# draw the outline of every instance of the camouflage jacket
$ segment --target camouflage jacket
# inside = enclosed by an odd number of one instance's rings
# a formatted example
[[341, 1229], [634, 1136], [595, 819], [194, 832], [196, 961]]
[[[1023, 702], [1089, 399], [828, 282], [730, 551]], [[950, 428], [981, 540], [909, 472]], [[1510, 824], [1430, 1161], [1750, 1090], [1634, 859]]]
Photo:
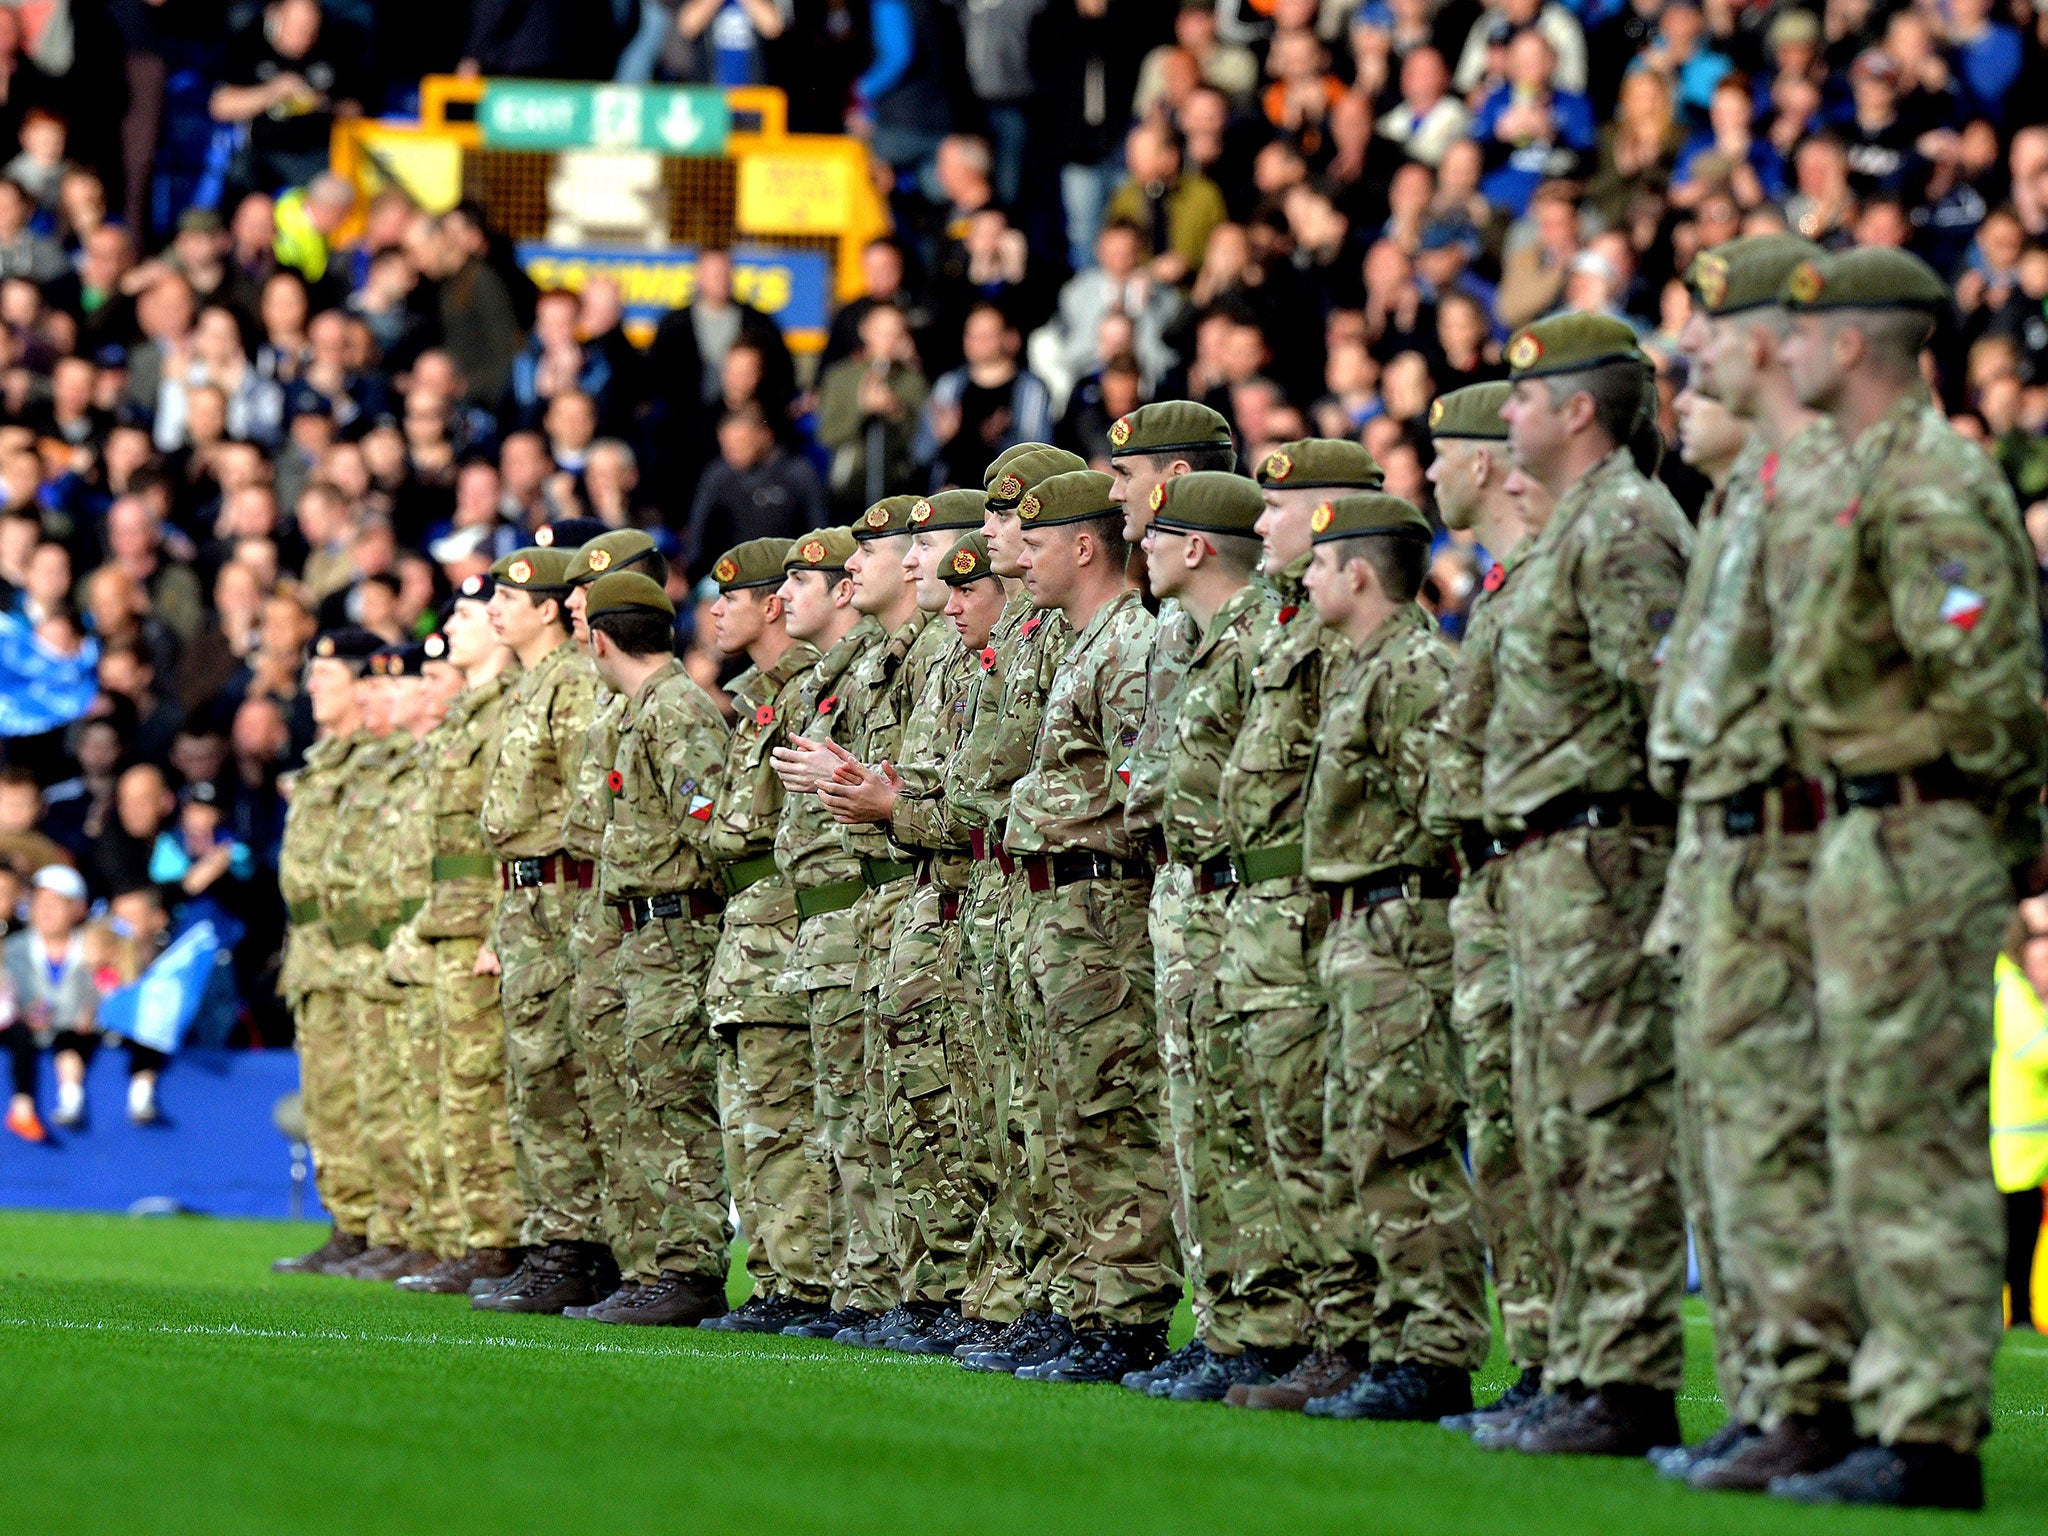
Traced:
[[621, 722], [627, 701], [600, 684], [573, 784], [565, 808], [560, 847], [577, 858], [593, 861], [599, 859], [607, 824], [608, 802], [605, 785], [617, 755]]
[[1330, 674], [1348, 658], [1348, 645], [1342, 636], [1319, 623], [1300, 584], [1310, 558], [1305, 556], [1292, 563], [1274, 584], [1277, 603], [1250, 647], [1255, 658], [1244, 722], [1223, 772], [1219, 790], [1228, 845], [1238, 853], [1301, 843], [1308, 774]]
[[969, 709], [967, 739], [946, 770], [946, 794], [957, 815], [970, 828], [1000, 830], [1009, 812], [1013, 786], [1032, 765], [1043, 705], [1055, 671], [1073, 636], [1059, 610], [1038, 610], [1021, 590], [1009, 603], [990, 641], [994, 662], [981, 672]]
[[1512, 587], [1501, 604], [1493, 651], [1495, 697], [1487, 728], [1484, 791], [1487, 823], [1496, 834], [1520, 829], [1528, 815], [1561, 795], [1626, 793], [1646, 787], [1646, 733], [1658, 675], [1659, 648], [1677, 613], [1693, 543], [1692, 530], [1666, 489], [1640, 474], [1627, 452], [1617, 448], [1563, 493], [1549, 522], [1526, 546]]
[[969, 865], [966, 853], [969, 830], [955, 813], [944, 792], [947, 765], [964, 741], [973, 689], [984, 671], [983, 659], [994, 666], [992, 646], [971, 653], [950, 625], [939, 622], [953, 639], [930, 672], [900, 739], [897, 768], [904, 785], [892, 812], [888, 833], [896, 844], [921, 859], [931, 859], [934, 878], [946, 891], [963, 890]]
[[[944, 620], [933, 626], [930, 615], [918, 609], [881, 644], [868, 651], [850, 673], [843, 708], [847, 738], [844, 743], [860, 762], [872, 766], [897, 759], [905, 726], [944, 643], [955, 637]], [[873, 823], [840, 827], [848, 850], [858, 856], [886, 859], [895, 857], [886, 828]]]
[[438, 744], [428, 766], [428, 791], [431, 810], [431, 851], [437, 870], [425, 907], [414, 923], [417, 934], [426, 939], [483, 939], [488, 933], [501, 890], [494, 860], [477, 816], [486, 789], [488, 749], [499, 729], [508, 696], [519, 674], [515, 664], [457, 696], [442, 725], [429, 740]]
[[1274, 607], [1269, 589], [1253, 581], [1222, 603], [1193, 651], [1175, 697], [1174, 717], [1161, 790], [1161, 824], [1170, 858], [1180, 863], [1198, 864], [1228, 850], [1219, 795], [1223, 771], [1244, 721], [1255, 654], [1252, 641], [1270, 621]]
[[1435, 717], [1449, 686], [1455, 656], [1428, 613], [1410, 603], [1386, 620], [1331, 678], [1327, 704], [1319, 726], [1304, 819], [1304, 873], [1317, 882], [1352, 882], [1393, 865], [1436, 866], [1446, 861], [1445, 843], [1424, 829], [1421, 816], [1428, 781]]
[[479, 815], [486, 837], [502, 860], [541, 857], [558, 852], [569, 798], [578, 780], [582, 757], [601, 686], [591, 662], [573, 641], [566, 639], [516, 680], [507, 697], [500, 732], [487, 754], [487, 787]]
[[1127, 590], [1101, 605], [1060, 663], [1046, 697], [1033, 766], [1014, 786], [1006, 846], [1014, 853], [1086, 850], [1121, 858], [1133, 857], [1138, 846], [1125, 827], [1126, 764], [1145, 716], [1146, 674], [1156, 623], [1137, 594]]
[[1926, 393], [1915, 389], [1852, 445], [1847, 500], [1815, 537], [1809, 577], [1778, 651], [1778, 680], [1795, 724], [1806, 769], [1849, 775], [1901, 771], [1948, 759], [2003, 821], [2010, 862], [2025, 860], [2039, 845], [2039, 792], [2048, 763], [2048, 731], [2040, 708], [2043, 684], [2036, 562], [2006, 482], [1990, 456], [1953, 431]]
[[1185, 677], [1204, 638], [1200, 627], [1177, 599], [1167, 598], [1160, 605], [1151, 655], [1148, 659], [1146, 711], [1138, 739], [1125, 766], [1129, 784], [1125, 821], [1132, 836], [1142, 842], [1162, 826], [1169, 757], [1175, 738], [1175, 723], [1183, 694]]
[[283, 832], [278, 871], [280, 890], [291, 915], [291, 928], [279, 980], [280, 991], [293, 1004], [308, 991], [339, 984], [332, 974], [334, 950], [319, 913], [323, 892], [322, 865], [332, 841], [340, 804], [351, 783], [356, 755], [376, 739], [364, 731], [344, 737], [325, 737], [309, 748], [291, 794]]
[[365, 856], [373, 882], [395, 894], [400, 922], [408, 919], [422, 908], [432, 883], [433, 842], [431, 828], [430, 765], [444, 738], [445, 720], [400, 756], [393, 766], [382, 805], [377, 814]]
[[378, 819], [390, 795], [393, 781], [417, 742], [409, 732], [393, 732], [368, 744], [351, 759], [351, 784], [339, 804], [321, 866], [322, 904], [337, 944], [368, 942], [371, 929], [398, 919], [399, 895], [387, 882], [388, 871], [372, 855]]
[[1437, 713], [1429, 778], [1423, 809], [1423, 824], [1436, 836], [1450, 843], [1484, 819], [1483, 783], [1486, 729], [1494, 701], [1493, 665], [1499, 619], [1505, 595], [1527, 541], [1497, 559], [1468, 611], [1464, 635], [1448, 690]]
[[[708, 849], [722, 867], [761, 856], [771, 856], [786, 794], [770, 763], [771, 750], [786, 743], [790, 721], [800, 707], [803, 677], [818, 661], [818, 652], [806, 642], [793, 642], [768, 671], [749, 668], [727, 686], [736, 710], [736, 724], [727, 738], [726, 764], [710, 826]], [[724, 917], [725, 924], [780, 923], [795, 916], [790, 886], [779, 869], [749, 885], [729, 902]]]
[[725, 769], [727, 728], [717, 708], [678, 660], [672, 658], [627, 700], [620, 719], [616, 757], [604, 785], [608, 814], [602, 842], [600, 881], [604, 899], [614, 902], [717, 886], [716, 864], [710, 853], [711, 819]]

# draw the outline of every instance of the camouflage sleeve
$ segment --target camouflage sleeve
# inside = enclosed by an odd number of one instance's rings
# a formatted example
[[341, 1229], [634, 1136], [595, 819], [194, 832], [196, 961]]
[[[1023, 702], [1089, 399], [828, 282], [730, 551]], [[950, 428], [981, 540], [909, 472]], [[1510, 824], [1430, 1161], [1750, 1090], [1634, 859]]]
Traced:
[[1723, 522], [1711, 509], [1702, 521], [1684, 589], [1674, 620], [1658, 641], [1653, 656], [1660, 661], [1647, 738], [1647, 768], [1652, 787], [1665, 798], [1675, 800], [1679, 797], [1690, 755], [1674, 724], [1672, 712], [1691, 638], [1700, 623], [1720, 550]]
[[1202, 637], [1190, 614], [1177, 604], [1171, 615], [1162, 616], [1156, 626], [1147, 667], [1147, 701], [1141, 728], [1130, 757], [1130, 782], [1126, 800], [1126, 826], [1133, 836], [1142, 838], [1161, 824], [1170, 752], [1185, 676]]
[[[1095, 677], [1095, 693], [1103, 744], [1114, 765], [1124, 762], [1138, 743], [1146, 718], [1149, 693], [1148, 665], [1155, 629], [1153, 617], [1134, 601], [1131, 613], [1119, 618]], [[1120, 771], [1110, 774], [1111, 792], [1128, 804], [1130, 786]]]
[[598, 710], [601, 687], [594, 671], [587, 666], [573, 666], [564, 669], [551, 694], [545, 724], [558, 766], [561, 785], [567, 793], [573, 793], [578, 782], [592, 724]]
[[[725, 770], [726, 732], [708, 699], [689, 699], [674, 693], [654, 706], [662, 713], [656, 730], [644, 733], [650, 756], [650, 776], [669, 822], [683, 841], [694, 845], [705, 859], [711, 858], [712, 830], [711, 814], [721, 793]], [[685, 680], [682, 686], [696, 693], [696, 684]]]
[[1639, 504], [1616, 519], [1613, 534], [1584, 550], [1575, 572], [1575, 592], [1587, 627], [1589, 651], [1596, 665], [1633, 693], [1645, 718], [1652, 711], [1665, 641], [1683, 597], [1687, 570], [1687, 546], [1651, 520], [1650, 509]]
[[1429, 791], [1436, 720], [1449, 686], [1451, 668], [1448, 647], [1420, 648], [1388, 687], [1383, 708], [1376, 711], [1380, 751], [1392, 767], [1396, 798], [1419, 821]]

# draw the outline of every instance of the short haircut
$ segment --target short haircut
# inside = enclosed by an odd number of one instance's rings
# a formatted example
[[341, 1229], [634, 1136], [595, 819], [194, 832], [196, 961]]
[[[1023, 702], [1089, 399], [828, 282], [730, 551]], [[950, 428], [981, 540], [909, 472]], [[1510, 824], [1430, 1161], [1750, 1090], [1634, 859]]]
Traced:
[[1616, 447], [1628, 445], [1640, 429], [1647, 405], [1654, 420], [1654, 386], [1643, 364], [1625, 358], [1603, 363], [1579, 371], [1549, 375], [1543, 380], [1554, 408], [1562, 405], [1573, 395], [1583, 391], [1593, 399], [1596, 422]]
[[9, 765], [0, 768], [0, 789], [25, 787], [40, 792], [40, 786], [33, 771], [24, 765]]
[[1224, 444], [1173, 450], [1146, 455], [1155, 469], [1163, 470], [1175, 462], [1187, 462], [1193, 472], [1208, 471], [1234, 473], [1237, 467], [1237, 454], [1233, 445]]
[[675, 639], [673, 624], [668, 615], [655, 610], [633, 610], [601, 614], [590, 619], [589, 624], [593, 634], [603, 634], [629, 656], [638, 657], [674, 653]]
[[1937, 325], [1931, 312], [1909, 309], [1865, 309], [1843, 308], [1830, 314], [1830, 335], [1843, 328], [1852, 328], [1863, 334], [1872, 351], [1887, 359], [1901, 372], [1917, 372], [1919, 352], [1932, 340]]
[[1263, 552], [1262, 541], [1255, 537], [1205, 531], [1198, 535], [1214, 550], [1219, 563], [1233, 575], [1249, 578], [1258, 570]]
[[1121, 508], [1069, 524], [1076, 535], [1085, 533], [1094, 538], [1111, 566], [1121, 569], [1128, 563], [1130, 547], [1123, 531], [1124, 523]]
[[1411, 602], [1420, 592], [1428, 568], [1431, 540], [1418, 534], [1399, 532], [1367, 534], [1336, 541], [1336, 554], [1340, 568], [1353, 559], [1362, 560], [1373, 569], [1385, 595], [1395, 602]]

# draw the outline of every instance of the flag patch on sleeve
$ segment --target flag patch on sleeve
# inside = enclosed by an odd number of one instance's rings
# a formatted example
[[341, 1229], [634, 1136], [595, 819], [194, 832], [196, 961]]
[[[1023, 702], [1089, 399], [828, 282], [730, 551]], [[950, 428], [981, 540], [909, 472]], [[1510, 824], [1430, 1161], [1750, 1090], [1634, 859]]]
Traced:
[[1939, 616], [1942, 621], [1966, 632], [1971, 631], [1982, 616], [1987, 605], [1985, 597], [1961, 585], [1951, 585], [1946, 591], [1939, 609]]

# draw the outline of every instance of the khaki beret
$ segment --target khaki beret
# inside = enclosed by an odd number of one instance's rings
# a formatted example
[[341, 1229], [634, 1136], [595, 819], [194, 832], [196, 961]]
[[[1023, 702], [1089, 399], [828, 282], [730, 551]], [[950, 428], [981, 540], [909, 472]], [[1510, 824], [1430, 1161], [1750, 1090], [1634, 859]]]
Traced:
[[854, 552], [856, 545], [851, 530], [835, 527], [813, 531], [792, 542], [784, 558], [783, 569], [789, 571], [811, 569], [843, 574], [846, 561]]
[[983, 492], [962, 488], [944, 491], [915, 502], [908, 513], [909, 531], [913, 533], [932, 533], [977, 529], [982, 525], [987, 499]]
[[1428, 541], [1434, 534], [1427, 519], [1414, 505], [1399, 497], [1380, 492], [1348, 496], [1319, 504], [1311, 515], [1312, 539], [1316, 544], [1372, 535], [1416, 536]]
[[862, 542], [911, 532], [909, 517], [911, 511], [921, 498], [905, 495], [884, 497], [866, 509], [852, 524], [850, 530], [853, 537]]
[[1150, 493], [1154, 526], [1165, 530], [1255, 537], [1254, 525], [1264, 511], [1264, 498], [1256, 482], [1231, 472], [1199, 471], [1164, 481]]
[[1647, 363], [1632, 331], [1623, 321], [1604, 315], [1570, 313], [1536, 321], [1513, 335], [1504, 354], [1515, 379], [1532, 378], [1578, 372], [1616, 361]]
[[494, 563], [489, 573], [499, 585], [544, 596], [560, 596], [566, 594], [570, 586], [566, 573], [571, 557], [567, 551], [530, 546], [511, 552]]
[[1946, 309], [1953, 298], [1948, 287], [1923, 260], [1907, 252], [1887, 247], [1864, 246], [1798, 263], [1786, 276], [1782, 302], [1790, 309], [1807, 312], [1841, 308], [1879, 309], [1902, 308], [1939, 312]]
[[722, 592], [748, 588], [780, 586], [784, 571], [784, 564], [792, 541], [774, 537], [765, 537], [744, 542], [725, 552], [713, 565], [711, 575]]
[[1439, 397], [1432, 403], [1428, 416], [1428, 427], [1433, 438], [1505, 441], [1508, 435], [1507, 425], [1501, 415], [1501, 409], [1511, 395], [1511, 387], [1506, 381], [1493, 381], [1466, 386]]
[[948, 586], [962, 587], [978, 580], [994, 576], [986, 540], [978, 530], [967, 534], [957, 541], [941, 563], [939, 575]]
[[1027, 492], [1018, 506], [1017, 513], [1026, 528], [1055, 526], [1084, 521], [1110, 514], [1121, 516], [1122, 509], [1110, 500], [1109, 491], [1114, 483], [1109, 474], [1085, 469], [1052, 476]]
[[1687, 285], [1708, 315], [1719, 316], [1780, 304], [1786, 279], [1797, 265], [1826, 255], [1822, 247], [1787, 233], [1737, 238], [1696, 255], [1686, 275]]
[[1263, 487], [1288, 490], [1306, 488], [1378, 489], [1384, 482], [1384, 472], [1370, 453], [1360, 443], [1342, 439], [1308, 438], [1281, 443], [1270, 450], [1257, 466], [1257, 483]]
[[586, 594], [586, 618], [593, 620], [609, 615], [643, 612], [655, 612], [673, 618], [675, 607], [661, 586], [643, 573], [635, 571], [615, 571], [591, 581]]
[[1108, 432], [1112, 458], [1133, 454], [1154, 454], [1234, 447], [1229, 421], [1212, 408], [1195, 401], [1175, 400], [1145, 405], [1113, 422]]
[[1024, 455], [1045, 451], [1053, 451], [1053, 445], [1034, 441], [1016, 444], [998, 454], [990, 463], [984, 474], [984, 491], [990, 490], [1013, 462]]
[[1009, 462], [1000, 476], [992, 480], [986, 494], [986, 511], [1002, 514], [1013, 513], [1026, 491], [1053, 475], [1086, 468], [1086, 460], [1068, 450], [1047, 447], [1020, 455]]
[[565, 576], [571, 585], [589, 582], [609, 571], [621, 569], [656, 551], [657, 545], [648, 534], [635, 528], [609, 531], [588, 541], [576, 549], [566, 569]]

